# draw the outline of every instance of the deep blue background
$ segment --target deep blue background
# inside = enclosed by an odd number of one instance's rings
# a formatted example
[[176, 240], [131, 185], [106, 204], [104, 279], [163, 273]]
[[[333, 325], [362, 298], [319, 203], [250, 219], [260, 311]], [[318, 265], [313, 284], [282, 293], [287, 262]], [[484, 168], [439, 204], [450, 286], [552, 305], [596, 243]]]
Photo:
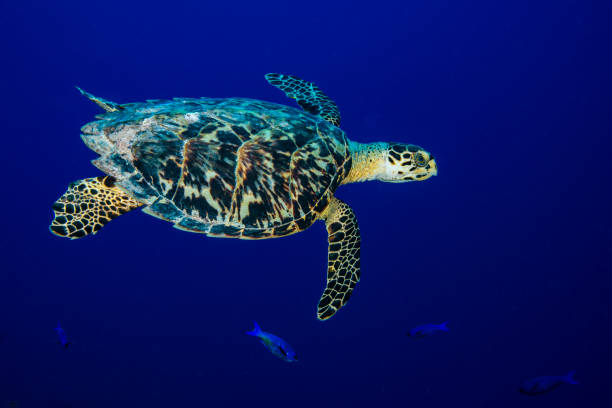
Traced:
[[[602, 407], [612, 404], [608, 389], [612, 363], [610, 165], [612, 127], [610, 9], [589, 1], [462, 1], [422, 0], [406, 2], [209, 2], [202, 1], [4, 2], [0, 5], [2, 157], [0, 328], [0, 408], [9, 400], [20, 400], [20, 407], [85, 408], [235, 406], [345, 407], [349, 406]], [[291, 73], [316, 83], [339, 104], [347, 136], [357, 141], [399, 141], [421, 145], [436, 156], [440, 176], [421, 183], [389, 184], [375, 182], [343, 186], [336, 195], [353, 206], [362, 230], [362, 278], [348, 306], [329, 322], [317, 322], [314, 311], [324, 285], [327, 242], [323, 223], [291, 237], [255, 242], [217, 239], [186, 233], [136, 210], [112, 222], [96, 236], [71, 242], [48, 233], [52, 204], [72, 181], [101, 174], [88, 162], [96, 157], [79, 139], [79, 128], [101, 110], [76, 92], [74, 84], [117, 103], [159, 98], [244, 96], [293, 105], [262, 77], [267, 72]], [[532, 399], [516, 392], [521, 380], [532, 376], [563, 373], [575, 368], [580, 385], [568, 386]], [[293, 366], [278, 360], [245, 333], [255, 320], [265, 329], [285, 338], [302, 356]], [[451, 332], [415, 342], [404, 335], [416, 324], [449, 320]], [[67, 351], [58, 347], [53, 329], [59, 319], [74, 343]]]

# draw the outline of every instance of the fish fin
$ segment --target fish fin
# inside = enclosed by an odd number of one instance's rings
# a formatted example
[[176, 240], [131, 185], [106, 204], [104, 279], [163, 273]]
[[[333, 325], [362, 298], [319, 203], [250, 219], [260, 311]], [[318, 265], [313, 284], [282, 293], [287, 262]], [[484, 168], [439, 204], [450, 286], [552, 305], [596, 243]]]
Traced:
[[439, 325], [439, 329], [445, 331], [449, 331], [448, 326], [447, 328], [447, 324], [450, 322], [448, 321], [446, 321], [444, 322]]
[[576, 372], [577, 371], [573, 370], [566, 375], [565, 380], [570, 384], [578, 384], [580, 383], [573, 378]]
[[261, 329], [258, 324], [254, 321], [253, 324], [254, 324], [254, 328], [252, 331], [248, 331], [245, 333], [252, 336], [259, 337], [261, 334]]

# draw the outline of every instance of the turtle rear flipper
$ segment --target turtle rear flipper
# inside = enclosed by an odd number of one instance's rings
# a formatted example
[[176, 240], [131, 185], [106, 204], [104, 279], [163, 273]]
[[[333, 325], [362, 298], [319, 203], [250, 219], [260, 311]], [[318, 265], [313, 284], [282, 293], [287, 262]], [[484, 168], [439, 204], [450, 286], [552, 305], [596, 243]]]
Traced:
[[133, 199], [116, 186], [114, 177], [107, 176], [79, 180], [70, 184], [67, 191], [52, 205], [55, 216], [50, 226], [50, 231], [56, 235], [73, 239], [80, 238], [90, 234], [94, 234], [110, 221], [118, 216], [143, 205]]
[[94, 102], [103, 109], [108, 112], [112, 112], [125, 109], [119, 104], [97, 97], [86, 91], [78, 87], [76, 87], [80, 92], [81, 94], [85, 96], [89, 99]]
[[327, 285], [318, 305], [318, 317], [321, 321], [331, 317], [343, 306], [347, 303], [357, 282], [360, 278], [360, 232], [354, 212], [348, 205], [337, 198], [333, 197], [324, 216], [328, 233], [328, 262]]

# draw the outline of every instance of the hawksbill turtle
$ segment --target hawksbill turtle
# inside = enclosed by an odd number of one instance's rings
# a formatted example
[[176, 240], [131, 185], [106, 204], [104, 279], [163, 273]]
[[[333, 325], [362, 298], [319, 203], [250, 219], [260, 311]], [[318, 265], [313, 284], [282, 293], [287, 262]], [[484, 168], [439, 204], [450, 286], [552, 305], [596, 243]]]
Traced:
[[340, 128], [340, 115], [337, 105], [314, 84], [289, 75], [271, 73], [265, 76], [268, 82], [295, 100], [303, 110], [279, 104], [244, 98], [181, 98], [121, 104], [102, 99], [80, 89], [81, 93], [107, 111], [81, 128], [83, 142], [101, 156], [91, 162], [106, 175], [74, 181], [53, 206], [55, 215], [49, 229], [56, 235], [73, 239], [97, 233], [107, 222], [133, 209], [144, 206], [144, 212], [173, 223], [176, 228], [217, 237], [260, 239], [282, 237], [305, 230], [317, 220], [324, 220], [328, 233], [327, 285], [319, 302], [317, 316], [321, 321], [330, 318], [348, 301], [360, 275], [360, 233], [356, 217], [350, 206], [334, 196], [336, 188], [343, 184], [372, 180], [391, 182], [423, 181], [438, 173], [433, 155], [418, 146], [399, 143], [375, 143], [363, 144], [349, 140]]

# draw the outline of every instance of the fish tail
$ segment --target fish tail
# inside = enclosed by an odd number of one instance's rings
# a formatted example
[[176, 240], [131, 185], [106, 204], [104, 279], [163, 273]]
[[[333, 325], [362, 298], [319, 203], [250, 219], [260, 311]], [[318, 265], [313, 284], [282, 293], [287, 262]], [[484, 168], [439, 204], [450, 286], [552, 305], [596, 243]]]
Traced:
[[449, 331], [448, 326], [447, 328], [447, 324], [450, 322], [448, 321], [446, 321], [444, 322], [439, 325], [439, 329], [445, 331]]
[[566, 375], [565, 380], [570, 384], [579, 384], [573, 377], [577, 371], [573, 370]]
[[254, 321], [253, 324], [254, 324], [254, 328], [252, 331], [248, 331], [245, 333], [252, 336], [259, 337], [261, 334], [261, 329], [258, 324]]

